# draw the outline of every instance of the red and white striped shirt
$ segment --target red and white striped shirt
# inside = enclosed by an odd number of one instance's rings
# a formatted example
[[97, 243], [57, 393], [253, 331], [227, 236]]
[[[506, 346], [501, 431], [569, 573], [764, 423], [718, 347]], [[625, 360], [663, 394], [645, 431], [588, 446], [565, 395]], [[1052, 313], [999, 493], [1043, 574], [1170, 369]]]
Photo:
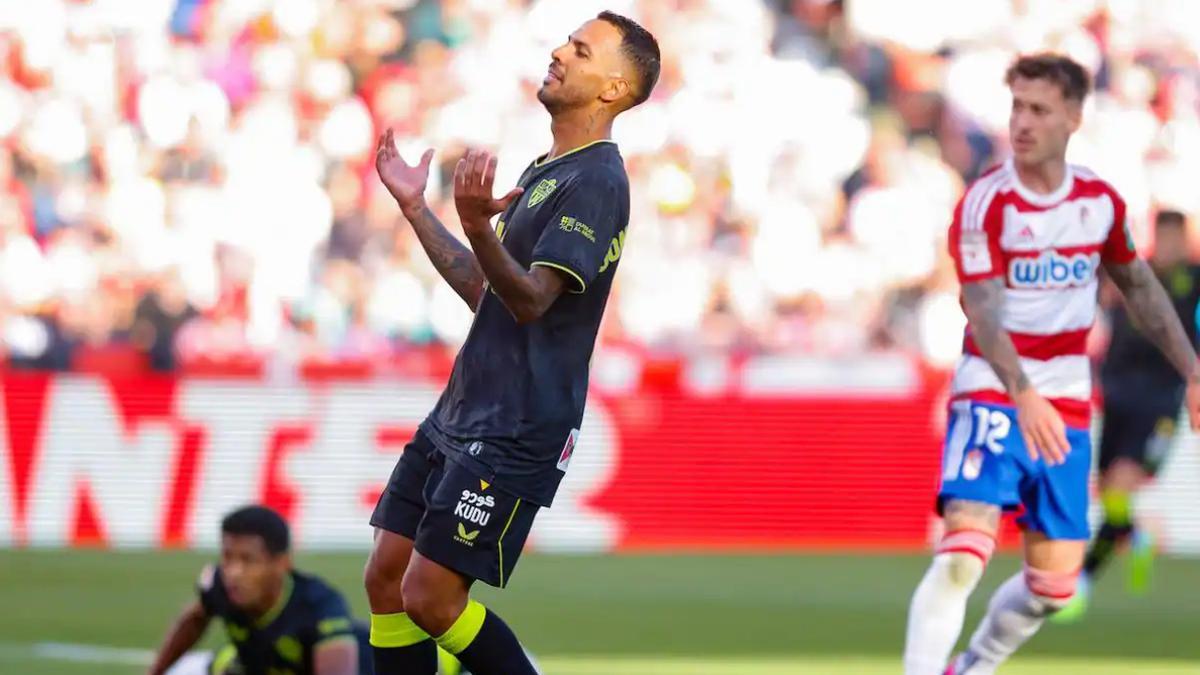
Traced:
[[[1034, 388], [1056, 406], [1069, 426], [1087, 428], [1090, 419], [1091, 375], [1085, 344], [1097, 312], [1098, 273], [1101, 263], [1129, 263], [1137, 256], [1126, 222], [1126, 205], [1115, 189], [1084, 167], [1068, 165], [1063, 183], [1053, 194], [1039, 195], [1022, 186], [1010, 160], [984, 174], [970, 186], [955, 210], [948, 243], [962, 284], [1001, 276], [1007, 281], [1002, 322], [1017, 348], [1022, 368]], [[1001, 381], [981, 355], [968, 327], [962, 356], [953, 379], [952, 397], [1011, 405]]]

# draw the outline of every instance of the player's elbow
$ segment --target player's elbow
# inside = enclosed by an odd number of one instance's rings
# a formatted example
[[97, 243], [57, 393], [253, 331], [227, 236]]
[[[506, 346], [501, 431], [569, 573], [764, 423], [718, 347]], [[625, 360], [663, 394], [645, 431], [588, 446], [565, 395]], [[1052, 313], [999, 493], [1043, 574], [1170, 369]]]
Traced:
[[551, 297], [535, 288], [531, 288], [511, 301], [505, 303], [516, 322], [520, 325], [527, 325], [541, 318], [549, 308], [553, 301]]
[[968, 303], [964, 303], [963, 311], [971, 334], [985, 339], [995, 334], [998, 330], [1002, 330], [1000, 320], [992, 308], [984, 305], [975, 305]]
[[518, 325], [528, 325], [540, 319], [545, 314], [545, 308], [541, 307], [534, 303], [522, 303], [510, 308], [510, 312]]
[[484, 296], [486, 290], [484, 285], [482, 283], [475, 285], [469, 285], [460, 290], [456, 289], [461, 297], [472, 313], [477, 313]]
[[337, 639], [331, 644], [322, 646], [318, 649], [314, 659], [314, 675], [357, 675], [359, 670], [357, 646], [352, 637], [348, 639]]
[[200, 602], [196, 601], [191, 603], [186, 607], [178, 618], [178, 623], [189, 628], [203, 632], [203, 630], [207, 628], [210, 618], [203, 605]]

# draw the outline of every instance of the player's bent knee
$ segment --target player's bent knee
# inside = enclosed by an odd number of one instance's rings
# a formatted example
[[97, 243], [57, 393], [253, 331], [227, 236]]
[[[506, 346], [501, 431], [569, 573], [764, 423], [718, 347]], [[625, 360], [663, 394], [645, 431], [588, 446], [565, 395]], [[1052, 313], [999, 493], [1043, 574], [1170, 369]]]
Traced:
[[1075, 593], [1078, 579], [1078, 571], [1068, 572], [1056, 572], [1038, 569], [1026, 566], [1024, 572], [1025, 583], [1043, 613], [1052, 614], [1060, 610], [1067, 605]]
[[946, 554], [947, 561], [946, 570], [946, 578], [954, 587], [973, 589], [982, 578], [985, 566], [982, 560], [973, 555], [961, 553]]
[[364, 585], [373, 613], [391, 613], [404, 611], [401, 584], [411, 559], [413, 545], [411, 540], [400, 535], [382, 530], [377, 530], [376, 538], [364, 570]]
[[402, 584], [403, 600], [406, 613], [417, 625], [431, 635], [437, 636], [446, 632], [454, 623], [462, 609], [452, 598], [432, 587], [417, 575], [407, 574]]
[[364, 587], [370, 603], [373, 610], [379, 612], [397, 612], [404, 611], [402, 589], [402, 582], [404, 569], [397, 569], [378, 556], [371, 554], [364, 569]]
[[946, 533], [936, 549], [937, 558], [944, 560], [946, 579], [952, 584], [961, 588], [973, 588], [980, 580], [987, 564], [995, 550], [995, 539], [988, 533], [977, 530], [959, 530]]

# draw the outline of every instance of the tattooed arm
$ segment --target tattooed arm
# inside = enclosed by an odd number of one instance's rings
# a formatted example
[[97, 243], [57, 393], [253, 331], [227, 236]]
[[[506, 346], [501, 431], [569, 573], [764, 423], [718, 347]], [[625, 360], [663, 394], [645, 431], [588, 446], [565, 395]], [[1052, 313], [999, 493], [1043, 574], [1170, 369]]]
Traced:
[[422, 202], [417, 208], [411, 209], [402, 207], [402, 211], [412, 226], [424, 250], [439, 273], [473, 311], [477, 308], [484, 287], [484, 274], [473, 252], [448, 231], [426, 204]]
[[1181, 375], [1190, 382], [1200, 381], [1200, 373], [1197, 369], [1196, 354], [1171, 300], [1157, 279], [1149, 265], [1143, 259], [1135, 259], [1127, 264], [1107, 264], [1105, 269], [1124, 296], [1128, 314], [1145, 337], [1158, 347]]
[[483, 292], [484, 274], [473, 252], [449, 232], [427, 205], [424, 196], [433, 150], [426, 151], [416, 166], [408, 165], [399, 154], [395, 146], [392, 129], [388, 129], [380, 138], [377, 147], [376, 168], [382, 182], [395, 199], [405, 217], [411, 224], [422, 246], [439, 273], [474, 312], [477, 307]]
[[524, 269], [505, 249], [489, 221], [496, 215], [502, 213], [524, 192], [519, 186], [500, 199], [493, 198], [496, 158], [486, 151], [470, 151], [458, 164], [455, 171], [455, 202], [462, 226], [484, 276], [497, 296], [520, 325], [540, 319], [565, 289], [565, 281], [558, 271], [540, 266]]
[[1005, 288], [1005, 281], [1001, 276], [963, 284], [963, 302], [973, 338], [980, 352], [999, 378], [1017, 408], [1017, 420], [1030, 456], [1035, 458], [1040, 454], [1050, 464], [1062, 463], [1070, 449], [1066, 439], [1066, 428], [1061, 416], [1051, 403], [1041, 396], [1032, 386], [1021, 366], [1019, 353], [1002, 323]]
[[995, 277], [980, 281], [963, 284], [963, 304], [973, 338], [980, 351], [997, 375], [1011, 398], [1015, 400], [1018, 395], [1030, 388], [1030, 382], [1022, 370], [1018, 353], [1011, 338], [1002, 325], [1002, 316], [1005, 288], [1003, 277]]

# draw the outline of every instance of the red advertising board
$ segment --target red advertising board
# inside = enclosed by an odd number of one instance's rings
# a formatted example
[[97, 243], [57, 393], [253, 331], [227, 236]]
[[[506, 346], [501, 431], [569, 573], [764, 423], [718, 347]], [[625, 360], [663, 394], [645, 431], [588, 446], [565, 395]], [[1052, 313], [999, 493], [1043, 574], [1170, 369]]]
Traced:
[[[213, 544], [220, 513], [241, 503], [260, 500], [284, 512], [297, 528], [297, 539], [312, 547], [355, 547], [371, 541], [366, 518], [397, 454], [438, 395], [437, 384], [426, 381], [315, 381], [280, 383], [241, 379], [8, 375], [0, 379], [0, 541], [18, 545], [192, 546]], [[621, 393], [593, 393], [571, 468], [554, 507], [540, 516], [533, 545], [547, 550], [760, 549], [828, 547], [915, 548], [926, 543], [938, 462], [939, 388], [936, 381], [913, 392], [847, 396], [685, 392], [677, 387], [638, 386]]]

